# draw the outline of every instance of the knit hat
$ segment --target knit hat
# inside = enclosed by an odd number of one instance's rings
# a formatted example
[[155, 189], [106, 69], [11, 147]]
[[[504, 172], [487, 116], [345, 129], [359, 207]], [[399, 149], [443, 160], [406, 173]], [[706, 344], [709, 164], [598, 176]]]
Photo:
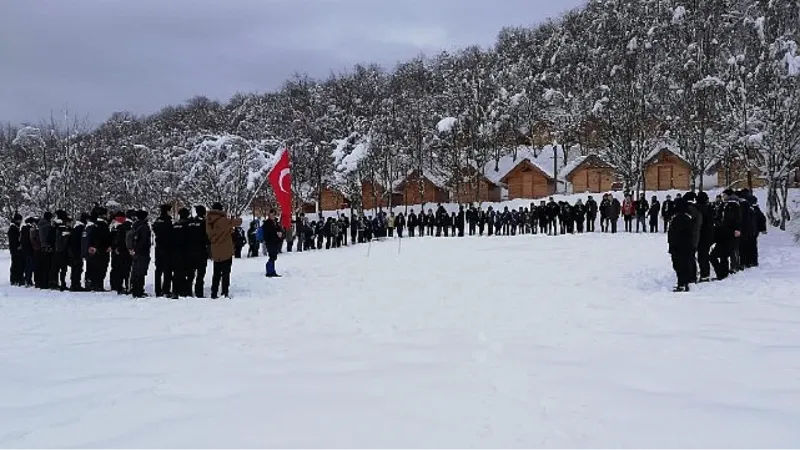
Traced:
[[[197, 205], [196, 207], [195, 205], [195, 211], [197, 215], [197, 216], [202, 217], [206, 215], [206, 209], [205, 207], [201, 205]], [[221, 204], [217, 203], [216, 202], [212, 208], [213, 209], [222, 210], [222, 208]], [[214, 207], [219, 204], [219, 208]]]
[[48, 211], [44, 213], [43, 218], [45, 220], [52, 220], [53, 216], [54, 215], [50, 212]]
[[24, 219], [23, 218], [20, 213], [15, 213], [13, 217], [12, 222], [20, 222]]
[[709, 197], [707, 193], [703, 191], [702, 191], [697, 194], [697, 203], [704, 205], [708, 203], [709, 201]]
[[135, 212], [135, 216], [138, 220], [143, 221], [147, 220], [148, 216], [148, 212], [145, 210], [140, 210]]

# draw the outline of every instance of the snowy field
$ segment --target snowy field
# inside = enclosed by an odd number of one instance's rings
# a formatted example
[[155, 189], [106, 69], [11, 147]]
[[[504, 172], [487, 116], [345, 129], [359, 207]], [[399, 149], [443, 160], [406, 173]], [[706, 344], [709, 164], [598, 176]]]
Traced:
[[800, 252], [788, 234], [774, 231], [762, 239], [761, 267], [719, 283], [706, 284], [687, 294], [675, 294], [664, 235], [610, 235], [402, 240], [352, 248], [281, 256], [282, 279], [263, 278], [263, 259], [235, 261], [231, 300], [134, 300], [116, 295], [43, 292], [8, 287], [6, 258], [0, 264], [0, 445], [4, 447], [727, 447], [799, 447], [800, 435]]

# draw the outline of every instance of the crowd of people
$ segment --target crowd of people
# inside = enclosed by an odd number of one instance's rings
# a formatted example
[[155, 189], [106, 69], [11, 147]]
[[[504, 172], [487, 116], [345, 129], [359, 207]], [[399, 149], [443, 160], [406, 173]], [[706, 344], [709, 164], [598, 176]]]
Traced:
[[688, 291], [691, 283], [709, 281], [712, 265], [717, 279], [724, 279], [732, 273], [758, 265], [758, 235], [766, 230], [766, 220], [751, 192], [746, 189], [738, 192], [727, 190], [712, 202], [705, 192], [680, 194], [673, 200], [668, 194], [662, 204], [654, 194], [649, 201], [642, 195], [637, 200], [627, 193], [621, 202], [611, 194], [604, 194], [598, 203], [590, 194], [585, 203], [580, 199], [572, 203], [551, 199], [515, 209], [498, 210], [471, 205], [450, 213], [441, 205], [418, 213], [412, 208], [407, 213], [379, 212], [374, 216], [363, 213], [313, 219], [302, 213], [295, 216], [291, 226], [284, 229], [272, 209], [263, 221], [252, 221], [245, 233], [241, 218], [231, 218], [218, 202], [207, 212], [205, 207], [196, 205], [194, 217], [188, 208], [179, 209], [175, 221], [170, 214], [173, 206], [163, 205], [158, 216], [150, 226], [147, 211], [110, 212], [98, 205], [75, 221], [63, 211], [47, 212], [40, 218], [15, 215], [8, 231], [8, 240], [11, 251], [11, 285], [74, 291], [105, 291], [105, 281], [108, 274], [111, 291], [145, 298], [144, 286], [154, 244], [155, 270], [154, 288], [156, 297], [204, 297], [204, 282], [209, 258], [213, 261], [211, 297], [229, 296], [230, 276], [233, 259], [240, 258], [246, 244], [248, 257], [268, 256], [265, 276], [279, 277], [274, 266], [282, 250], [299, 252], [367, 243], [379, 238], [410, 237], [514, 236], [520, 234], [558, 235], [595, 232], [599, 220], [601, 233], [617, 233], [619, 218], [623, 219], [625, 232], [659, 232], [659, 228], [668, 233], [669, 251], [678, 280], [676, 291]]
[[[213, 261], [211, 298], [229, 295], [230, 273], [235, 252], [235, 229], [241, 225], [242, 219], [229, 217], [218, 202], [208, 212], [204, 206], [196, 206], [194, 217], [188, 208], [180, 208], [175, 221], [169, 213], [173, 206], [165, 205], [160, 208], [160, 215], [150, 225], [147, 210], [132, 210], [109, 213], [108, 209], [97, 205], [88, 213], [82, 213], [76, 221], [63, 210], [44, 213], [41, 218], [29, 217], [24, 220], [20, 214], [15, 214], [7, 233], [11, 256], [10, 281], [12, 285], [44, 289], [79, 292], [106, 292], [106, 277], [112, 291], [138, 298], [146, 297], [144, 281], [151, 265], [151, 254], [155, 255], [155, 295], [175, 298], [192, 296], [204, 298], [204, 282], [209, 259]], [[155, 251], [151, 252], [154, 243]]]

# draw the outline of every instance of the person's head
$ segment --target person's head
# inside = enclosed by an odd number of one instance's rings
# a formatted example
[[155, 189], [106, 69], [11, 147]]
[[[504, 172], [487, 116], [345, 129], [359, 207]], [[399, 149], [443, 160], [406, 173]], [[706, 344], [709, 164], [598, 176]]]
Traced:
[[709, 198], [707, 193], [703, 191], [701, 191], [697, 194], [696, 199], [697, 203], [701, 205], [705, 205], [709, 203]]
[[80, 214], [80, 219], [79, 217], [80, 222], [84, 223], [84, 224], [88, 222], [90, 220], [90, 216], [89, 214], [84, 212]]
[[685, 201], [690, 203], [695, 201], [696, 199], [696, 194], [693, 192], [687, 192], [683, 197], [683, 198]]
[[682, 197], [682, 194], [678, 193], [676, 196], [676, 200], [679, 199], [683, 198]]
[[729, 198], [734, 195], [734, 191], [732, 189], [728, 188], [729, 189], [725, 189], [722, 194], [722, 199], [727, 201], [728, 199]]
[[588, 200], [593, 200], [593, 196], [591, 195], [589, 195], [588, 198]]
[[[204, 206], [200, 205], [196, 205], [195, 208], [195, 213], [197, 217], [201, 218], [205, 217], [206, 213], [206, 209]], [[213, 205], [212, 204], [212, 209], [219, 211], [223, 211], [223, 209], [222, 205], [218, 202]]]
[[268, 218], [274, 220], [276, 215], [276, 210], [274, 209], [270, 209], [268, 213]]
[[62, 210], [57, 210], [55, 215], [57, 219], [63, 222], [67, 222], [68, 216], [66, 211]]
[[35, 224], [36, 220], [36, 218], [34, 217], [29, 217], [25, 219], [25, 223], [29, 225]]
[[149, 215], [147, 211], [143, 209], [142, 209], [135, 212], [135, 216], [138, 221], [146, 221]]
[[666, 200], [670, 200], [672, 199], [671, 195], [668, 194], [666, 197]]
[[653, 202], [656, 202], [657, 200], [657, 196], [653, 195], [651, 198], [652, 203]]
[[684, 199], [680, 198], [676, 198], [676, 200], [674, 206], [676, 212], [679, 213], [684, 213], [688, 211], [688, 205], [686, 201]]
[[23, 218], [20, 213], [16, 213], [13, 215], [12, 222], [18, 225], [22, 223]]
[[49, 211], [48, 211], [43, 214], [43, 219], [47, 221], [48, 221], [52, 220], [53, 216], [53, 214]]
[[165, 216], [169, 215], [170, 212], [172, 208], [170, 205], [166, 204], [162, 204], [159, 208], [160, 215]]
[[189, 209], [185, 207], [183, 207], [178, 210], [178, 215], [180, 219], [184, 220], [189, 218], [191, 214]]

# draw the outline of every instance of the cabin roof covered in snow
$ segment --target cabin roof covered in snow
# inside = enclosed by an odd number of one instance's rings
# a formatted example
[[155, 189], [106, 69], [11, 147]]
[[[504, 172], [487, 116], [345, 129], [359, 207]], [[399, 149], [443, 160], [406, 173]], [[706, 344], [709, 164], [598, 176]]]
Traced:
[[675, 146], [665, 143], [661, 143], [656, 146], [651, 151], [647, 156], [644, 161], [644, 166], [650, 165], [657, 156], [664, 152], [667, 152], [680, 160], [685, 164], [690, 165], [689, 161], [683, 156], [679, 148]]
[[[494, 183], [498, 184], [502, 184], [502, 180], [525, 159], [551, 179], [557, 179], [556, 174], [558, 174], [558, 181], [563, 181], [561, 174], [561, 170], [556, 171], [555, 164], [556, 162], [559, 169], [565, 166], [563, 150], [560, 148], [556, 149], [557, 161], [555, 161], [553, 146], [546, 146], [538, 151], [538, 156], [532, 147], [522, 146], [517, 148], [517, 156], [515, 160], [510, 150], [507, 155], [503, 156], [496, 164], [494, 160], [489, 161], [484, 168], [484, 172], [487, 178]], [[574, 159], [571, 150], [567, 161]], [[499, 170], [494, 170], [496, 166]], [[568, 161], [566, 165], [570, 165]]]
[[575, 157], [559, 171], [559, 179], [565, 179], [586, 162], [593, 162], [598, 165], [603, 167], [614, 168], [614, 165], [610, 163], [597, 154], [590, 154], [588, 155]]

